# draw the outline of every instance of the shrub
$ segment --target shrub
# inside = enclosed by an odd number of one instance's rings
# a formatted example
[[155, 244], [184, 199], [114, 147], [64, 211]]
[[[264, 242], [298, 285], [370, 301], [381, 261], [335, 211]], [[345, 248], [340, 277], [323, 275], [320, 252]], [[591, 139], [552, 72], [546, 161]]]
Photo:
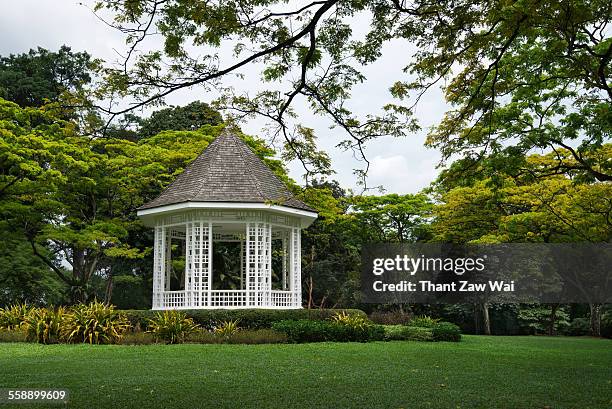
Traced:
[[219, 344], [224, 343], [228, 340], [216, 335], [214, 332], [200, 328], [199, 328], [194, 331], [185, 337], [185, 342], [191, 343], [202, 344]]
[[461, 333], [460, 328], [456, 325], [452, 323], [446, 322], [438, 322], [432, 329], [432, 335], [434, 341], [444, 341], [459, 342], [461, 339]]
[[67, 313], [65, 307], [58, 307], [57, 309], [49, 308], [33, 308], [26, 317], [23, 326], [24, 327], [27, 341], [45, 344], [60, 342], [59, 341], [64, 323], [67, 317]]
[[367, 318], [360, 315], [352, 315], [343, 311], [333, 315], [331, 319], [332, 321], [341, 325], [347, 326], [355, 330], [363, 330], [372, 325], [370, 321]]
[[[351, 315], [359, 315], [365, 318], [367, 317], [363, 311], [355, 309], [291, 309], [283, 310], [253, 309], [247, 309], [225, 310], [219, 309], [207, 310], [181, 310], [189, 318], [202, 327], [209, 330], [213, 330], [218, 322], [239, 320], [242, 329], [254, 329], [271, 328], [273, 323], [285, 320], [325, 320], [329, 319], [337, 313], [343, 311]], [[123, 312], [129, 320], [133, 327], [139, 327], [146, 330], [149, 323], [156, 315], [157, 311], [147, 310], [124, 310]]]
[[228, 339], [228, 343], [233, 344], [268, 344], [287, 343], [287, 336], [283, 333], [270, 329], [260, 329], [258, 330], [241, 330], [234, 334]]
[[385, 340], [401, 340], [424, 341], [433, 341], [433, 332], [431, 328], [419, 327], [406, 326], [400, 325], [388, 325], [384, 327], [385, 335]]
[[607, 312], [602, 315], [601, 322], [600, 332], [602, 337], [608, 338], [612, 338], [612, 312]]
[[129, 327], [129, 321], [119, 311], [115, 310], [113, 306], [108, 306], [99, 302], [93, 302], [89, 304], [81, 304], [74, 306], [66, 317], [62, 326], [62, 338], [68, 342], [76, 343], [103, 344], [107, 344], [118, 343], [123, 335]]
[[570, 323], [567, 329], [564, 331], [566, 335], [573, 336], [582, 336], [590, 334], [591, 330], [590, 325], [590, 320], [587, 318], [574, 318]]
[[155, 341], [153, 334], [145, 332], [131, 332], [123, 335], [120, 341], [121, 344], [126, 345], [146, 345], [153, 344]]
[[424, 316], [419, 316], [415, 317], [409, 322], [409, 326], [415, 327], [432, 328], [440, 321], [439, 319], [430, 317], [431, 316], [422, 315]]
[[27, 306], [25, 303], [20, 305], [15, 305], [5, 308], [0, 308], [0, 328], [3, 329], [14, 330], [19, 328], [25, 320], [32, 308]]
[[239, 328], [238, 327], [239, 320], [234, 320], [230, 321], [224, 321], [216, 327], [215, 326], [214, 333], [223, 338], [228, 339], [238, 332]]
[[148, 332], [152, 333], [157, 340], [162, 340], [169, 344], [175, 344], [184, 342], [187, 336], [197, 330], [199, 326], [191, 319], [185, 316], [187, 315], [182, 312], [174, 310], [167, 310], [162, 313], [160, 312], [156, 313], [155, 318], [149, 321], [148, 328], [149, 328]]
[[296, 343], [333, 341], [338, 342], [365, 342], [375, 340], [382, 340], [384, 337], [384, 328], [379, 325], [368, 325], [362, 328], [353, 327], [336, 322], [328, 321], [294, 320], [285, 320], [273, 324], [272, 329], [286, 334], [288, 341]]
[[26, 336], [25, 332], [21, 329], [8, 330], [6, 329], [0, 329], [0, 342], [26, 342]]
[[404, 325], [408, 324], [412, 317], [411, 314], [399, 311], [391, 311], [387, 312], [379, 311], [375, 311], [369, 315], [370, 320], [377, 324], [390, 325]]

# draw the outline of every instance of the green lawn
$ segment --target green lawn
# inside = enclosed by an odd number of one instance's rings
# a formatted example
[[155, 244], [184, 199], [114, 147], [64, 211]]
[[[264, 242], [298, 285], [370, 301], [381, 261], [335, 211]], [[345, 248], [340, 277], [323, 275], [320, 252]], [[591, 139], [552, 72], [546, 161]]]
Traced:
[[[70, 392], [70, 407], [87, 408], [268, 408], [582, 408], [612, 408], [612, 340], [576, 338], [466, 336], [461, 343], [419, 343], [415, 342], [337, 343], [286, 345], [185, 345], [116, 346], [0, 344], [0, 387], [67, 388]], [[29, 406], [22, 404], [15, 407], [24, 408]]]

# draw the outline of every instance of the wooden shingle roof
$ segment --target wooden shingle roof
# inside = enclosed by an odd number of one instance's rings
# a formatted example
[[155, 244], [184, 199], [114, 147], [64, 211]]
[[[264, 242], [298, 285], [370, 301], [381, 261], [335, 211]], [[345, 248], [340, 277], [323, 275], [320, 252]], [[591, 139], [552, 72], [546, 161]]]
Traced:
[[211, 143], [159, 196], [138, 209], [144, 210], [174, 204], [189, 202], [229, 202], [252, 203], [270, 203], [313, 212], [316, 212], [300, 200], [293, 196], [284, 184], [242, 140], [231, 132], [226, 130]]

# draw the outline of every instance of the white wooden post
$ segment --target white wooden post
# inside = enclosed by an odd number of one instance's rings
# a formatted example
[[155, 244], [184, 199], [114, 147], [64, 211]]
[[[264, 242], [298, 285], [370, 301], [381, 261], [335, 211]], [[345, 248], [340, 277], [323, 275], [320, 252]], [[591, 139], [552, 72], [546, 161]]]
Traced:
[[153, 298], [152, 303], [154, 309], [159, 309], [164, 307], [163, 302], [165, 257], [166, 245], [166, 239], [165, 228], [159, 224], [159, 221], [155, 229], [154, 246], [154, 257], [153, 280]]

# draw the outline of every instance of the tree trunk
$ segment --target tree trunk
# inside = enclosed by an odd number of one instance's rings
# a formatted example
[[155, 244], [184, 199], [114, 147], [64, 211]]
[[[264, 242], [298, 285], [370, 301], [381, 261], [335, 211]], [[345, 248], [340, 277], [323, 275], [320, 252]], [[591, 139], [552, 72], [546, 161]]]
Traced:
[[482, 304], [483, 322], [483, 327], [485, 335], [491, 335], [490, 319], [489, 314], [489, 309], [488, 302], [487, 304], [486, 302]]
[[111, 303], [112, 294], [113, 288], [113, 276], [111, 272], [109, 270], [109, 274], [105, 293], [105, 304], [110, 305]]
[[591, 335], [597, 337], [601, 337], [601, 310], [602, 304], [596, 303], [592, 304], [589, 304], [590, 308]]
[[559, 304], [552, 304], [551, 309], [550, 318], [549, 316], [548, 335], [552, 337], [555, 333], [555, 326], [557, 315], [557, 311], [559, 307]]

